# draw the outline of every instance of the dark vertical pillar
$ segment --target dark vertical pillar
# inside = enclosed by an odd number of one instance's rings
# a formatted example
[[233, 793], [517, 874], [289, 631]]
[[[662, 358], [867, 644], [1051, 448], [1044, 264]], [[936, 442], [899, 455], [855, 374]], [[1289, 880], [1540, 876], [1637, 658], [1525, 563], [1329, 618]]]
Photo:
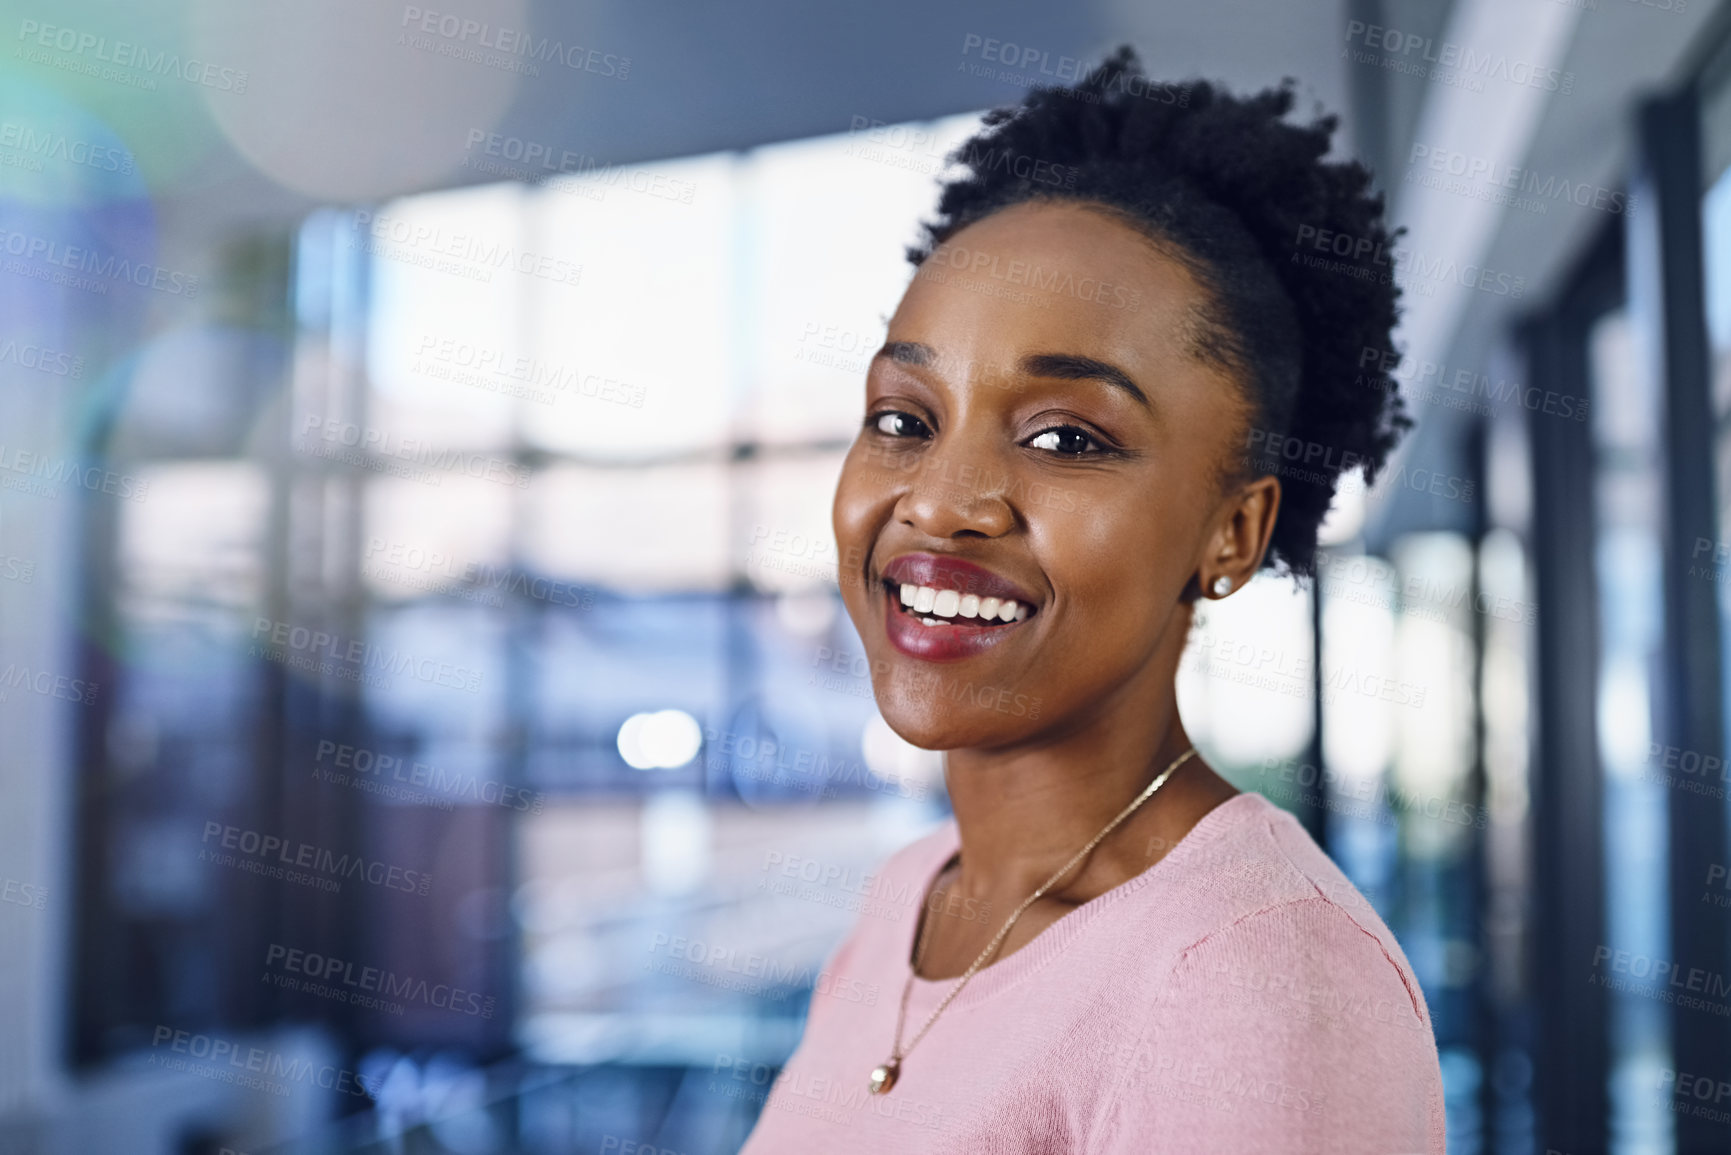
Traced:
[[[1480, 960], [1471, 979], [1468, 1032], [1481, 1073], [1477, 1098], [1481, 1142], [1492, 1133], [1496, 1110], [1495, 1082], [1492, 1076], [1501, 1047], [1501, 1014], [1507, 1010], [1497, 1003], [1489, 960], [1492, 954], [1487, 919], [1491, 904], [1487, 856], [1487, 832], [1478, 826], [1470, 827], [1464, 869], [1465, 906], [1463, 932], [1469, 935]], [[1469, 590], [1470, 613], [1467, 620], [1472, 654], [1472, 740], [1465, 801], [1473, 814], [1484, 814], [1489, 798], [1485, 759], [1484, 685], [1486, 624], [1481, 608], [1481, 549], [1488, 530], [1486, 448], [1489, 424], [1477, 418], [1467, 426], [1463, 448], [1466, 473], [1479, 500], [1470, 503], [1468, 537], [1472, 557]]]
[[[1659, 529], [1664, 628], [1660, 692], [1655, 705], [1656, 741], [1698, 754], [1704, 764], [1724, 757], [1719, 621], [1715, 585], [1691, 570], [1696, 544], [1715, 540], [1709, 345], [1706, 329], [1700, 207], [1702, 182], [1696, 93], [1686, 90], [1642, 104], [1637, 115], [1637, 154], [1629, 219], [1630, 302], [1635, 321], [1649, 338], [1649, 379], [1661, 392], [1660, 469], [1665, 504]], [[1668, 794], [1670, 922], [1675, 973], [1688, 974], [1697, 969], [1722, 981], [1731, 973], [1731, 932], [1724, 909], [1701, 901], [1709, 867], [1726, 862], [1727, 828], [1724, 805], [1679, 788]], [[1706, 1010], [1677, 1006], [1673, 1009], [1673, 1065], [1679, 1073], [1722, 1080], [1731, 1059], [1731, 1022]], [[1674, 1113], [1679, 1155], [1725, 1150], [1725, 1125], [1691, 1113]]]
[[[1538, 610], [1535, 671], [1536, 721], [1531, 795], [1534, 847], [1533, 975], [1530, 985], [1536, 996], [1535, 1096], [1540, 1150], [1595, 1152], [1607, 1150], [1607, 994], [1593, 961], [1605, 938], [1602, 772], [1596, 742], [1596, 688], [1599, 642], [1595, 567], [1590, 426], [1585, 422], [1529, 421], [1534, 500], [1532, 542]], [[1538, 388], [1584, 396], [1587, 379], [1585, 322], [1566, 309], [1530, 327], [1526, 335], [1531, 383]]]

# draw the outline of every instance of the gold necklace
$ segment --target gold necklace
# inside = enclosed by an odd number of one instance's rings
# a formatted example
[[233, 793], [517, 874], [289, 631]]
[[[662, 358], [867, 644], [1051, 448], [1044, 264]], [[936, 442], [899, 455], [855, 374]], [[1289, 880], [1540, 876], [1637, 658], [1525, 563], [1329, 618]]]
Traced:
[[1114, 829], [1158, 790], [1181, 763], [1196, 752], [1193, 744], [1151, 782], [1141, 793], [1084, 847], [1022, 903], [940, 1003], [905, 1049], [901, 1045], [908, 999], [915, 975], [922, 961], [930, 922], [929, 918], [922, 918], [913, 966], [903, 991], [891, 1056], [871, 1073], [869, 1089], [872, 1094], [885, 1094], [896, 1084], [902, 1060], [926, 1034], [937, 1019], [1000, 945], [1022, 913], [1040, 898], [1090, 852]]

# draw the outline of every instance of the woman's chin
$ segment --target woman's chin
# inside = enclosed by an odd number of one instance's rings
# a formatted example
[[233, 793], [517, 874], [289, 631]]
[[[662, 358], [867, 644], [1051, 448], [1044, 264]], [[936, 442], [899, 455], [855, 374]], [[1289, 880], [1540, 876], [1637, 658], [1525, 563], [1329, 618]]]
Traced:
[[974, 705], [929, 699], [911, 700], [879, 689], [876, 696], [880, 713], [892, 731], [916, 748], [938, 751], [974, 748], [993, 748], [1016, 742], [1032, 729], [1032, 720], [1025, 715], [1018, 717]]

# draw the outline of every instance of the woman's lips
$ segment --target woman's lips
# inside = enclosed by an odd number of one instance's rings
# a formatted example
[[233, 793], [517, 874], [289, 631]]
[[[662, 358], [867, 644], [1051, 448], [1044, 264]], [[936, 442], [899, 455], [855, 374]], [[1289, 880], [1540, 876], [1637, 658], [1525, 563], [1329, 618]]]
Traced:
[[990, 625], [976, 624], [924, 624], [926, 616], [902, 605], [897, 587], [886, 585], [883, 594], [886, 619], [886, 634], [892, 646], [907, 656], [930, 661], [951, 661], [978, 655], [1003, 642], [1026, 625], [1028, 619]]
[[927, 587], [986, 597], [1015, 600], [1032, 608], [1037, 599], [1016, 584], [981, 566], [956, 558], [927, 553], [905, 553], [892, 558], [882, 571], [883, 579], [892, 583]]
[[1039, 610], [1032, 597], [1010, 581], [971, 563], [931, 554], [904, 554], [892, 560], [883, 572], [887, 640], [901, 653], [928, 661], [950, 661], [974, 656], [1003, 642]]

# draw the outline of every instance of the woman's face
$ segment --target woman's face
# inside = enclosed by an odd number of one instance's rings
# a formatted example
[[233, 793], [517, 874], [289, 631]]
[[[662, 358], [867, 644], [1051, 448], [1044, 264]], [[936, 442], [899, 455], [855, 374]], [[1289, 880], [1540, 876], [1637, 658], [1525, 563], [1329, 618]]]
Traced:
[[1188, 271], [1124, 223], [1072, 203], [1014, 205], [958, 232], [924, 263], [900, 303], [868, 372], [865, 422], [843, 466], [833, 510], [845, 603], [870, 657], [875, 695], [886, 721], [907, 740], [927, 749], [994, 748], [1081, 726], [1123, 695], [1172, 677], [1190, 618], [1179, 598], [1193, 573], [1249, 579], [1262, 555], [1278, 501], [1277, 486], [1266, 478], [1246, 498], [1217, 490], [1217, 470], [1245, 437], [1240, 387], [1193, 350], [1205, 296]]

